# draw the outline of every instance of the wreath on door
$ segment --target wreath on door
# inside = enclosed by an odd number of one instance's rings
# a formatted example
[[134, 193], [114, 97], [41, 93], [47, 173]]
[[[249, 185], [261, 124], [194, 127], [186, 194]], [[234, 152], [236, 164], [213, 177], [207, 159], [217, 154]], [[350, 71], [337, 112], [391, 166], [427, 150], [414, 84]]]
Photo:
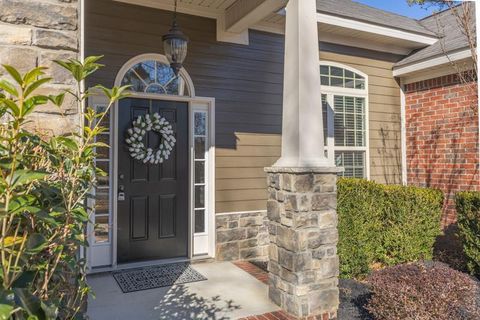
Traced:
[[[172, 126], [168, 121], [157, 113], [153, 113], [152, 115], [148, 114], [139, 117], [133, 121], [132, 127], [127, 130], [128, 135], [125, 141], [129, 147], [128, 149], [132, 158], [143, 162], [144, 163], [157, 164], [162, 163], [168, 159], [176, 142]], [[145, 136], [149, 131], [157, 132], [160, 136], [160, 144], [155, 150], [144, 145]]]

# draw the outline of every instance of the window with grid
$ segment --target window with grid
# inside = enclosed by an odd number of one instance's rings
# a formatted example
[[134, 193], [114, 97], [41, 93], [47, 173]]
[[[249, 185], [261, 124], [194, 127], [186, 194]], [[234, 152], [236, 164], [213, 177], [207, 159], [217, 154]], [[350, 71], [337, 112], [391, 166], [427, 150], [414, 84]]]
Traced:
[[327, 86], [346, 88], [358, 89], [365, 90], [365, 77], [362, 76], [354, 72], [337, 66], [322, 65], [320, 66], [321, 82], [322, 85]]
[[338, 166], [344, 168], [344, 172], [341, 173], [342, 176], [349, 177], [367, 178], [367, 143], [367, 110], [366, 99], [367, 95], [366, 84], [366, 78], [355, 72], [335, 66], [321, 65], [320, 67], [322, 79], [322, 101], [324, 130], [326, 151], [327, 157]]

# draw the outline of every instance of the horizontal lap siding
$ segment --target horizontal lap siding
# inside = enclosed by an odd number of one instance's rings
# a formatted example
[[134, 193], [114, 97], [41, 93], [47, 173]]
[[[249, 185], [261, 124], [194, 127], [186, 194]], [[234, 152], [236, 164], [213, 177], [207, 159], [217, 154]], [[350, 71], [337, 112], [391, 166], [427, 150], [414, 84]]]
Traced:
[[400, 89], [393, 77], [392, 70], [393, 63], [379, 60], [320, 51], [321, 60], [341, 63], [366, 73], [369, 77], [369, 125], [370, 173], [371, 179], [381, 183], [401, 183], [401, 124], [400, 101]]
[[[250, 46], [217, 42], [215, 20], [179, 14], [179, 23], [190, 39], [188, 54], [185, 66], [193, 81], [197, 95], [216, 98], [216, 212], [252, 211], [265, 209], [266, 199], [266, 183], [263, 168], [274, 163], [280, 157], [283, 68], [283, 36], [254, 31], [250, 31]], [[87, 0], [86, 43], [87, 55], [105, 55], [103, 62], [106, 66], [91, 79], [90, 85], [98, 83], [111, 87], [118, 71], [128, 60], [137, 55], [147, 53], [163, 52], [161, 36], [168, 31], [172, 16], [169, 12], [104, 0]], [[322, 52], [321, 59], [345, 63], [370, 75], [370, 134], [372, 178], [381, 182], [400, 182], [399, 154], [400, 140], [400, 101], [398, 88], [392, 76], [391, 63], [375, 60]]]
[[[197, 96], [215, 97], [216, 103], [216, 212], [247, 211], [265, 209], [266, 197], [266, 179], [262, 168], [272, 165], [280, 155], [281, 111], [283, 83], [283, 37], [278, 35], [250, 31], [250, 45], [246, 46], [226, 43], [216, 42], [216, 24], [214, 20], [191, 16], [179, 15], [179, 24], [190, 39], [188, 54], [185, 67], [193, 81]], [[102, 62], [107, 66], [94, 76], [90, 84], [99, 83], [111, 87], [118, 71], [131, 57], [145, 53], [163, 53], [161, 36], [168, 31], [172, 16], [169, 12], [103, 0], [87, 0], [86, 43], [88, 55], [105, 55]]]

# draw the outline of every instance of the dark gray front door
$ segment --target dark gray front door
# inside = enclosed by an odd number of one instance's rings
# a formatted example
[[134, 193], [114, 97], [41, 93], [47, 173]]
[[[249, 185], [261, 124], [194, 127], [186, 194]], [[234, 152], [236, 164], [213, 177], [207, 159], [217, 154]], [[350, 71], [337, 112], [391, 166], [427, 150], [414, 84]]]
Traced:
[[[120, 101], [118, 111], [118, 191], [125, 194], [124, 200], [119, 197], [117, 211], [118, 222], [117, 239], [118, 262], [186, 257], [188, 253], [188, 201], [189, 187], [188, 126], [188, 104], [183, 102], [165, 101], [128, 98]], [[141, 115], [157, 112], [172, 125], [176, 139], [176, 144], [168, 160], [162, 164], [146, 164], [131, 157], [125, 142], [127, 130], [132, 127], [132, 122]], [[151, 132], [146, 135], [145, 143], [148, 147], [155, 148], [159, 145], [160, 138], [157, 133]]]

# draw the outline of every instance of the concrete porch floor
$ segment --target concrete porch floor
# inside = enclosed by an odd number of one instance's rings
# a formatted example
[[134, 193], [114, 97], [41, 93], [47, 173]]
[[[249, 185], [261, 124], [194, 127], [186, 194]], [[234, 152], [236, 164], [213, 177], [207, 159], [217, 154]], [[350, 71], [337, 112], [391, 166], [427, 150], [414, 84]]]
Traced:
[[111, 273], [106, 273], [88, 276], [88, 281], [95, 295], [95, 299], [89, 297], [88, 306], [88, 315], [91, 320], [168, 320], [172, 319], [187, 320], [231, 320], [256, 315], [260, 315], [280, 309], [268, 299], [268, 286], [230, 262], [193, 263], [192, 267], [206, 277], [207, 281], [198, 282], [130, 293], [123, 294]]

